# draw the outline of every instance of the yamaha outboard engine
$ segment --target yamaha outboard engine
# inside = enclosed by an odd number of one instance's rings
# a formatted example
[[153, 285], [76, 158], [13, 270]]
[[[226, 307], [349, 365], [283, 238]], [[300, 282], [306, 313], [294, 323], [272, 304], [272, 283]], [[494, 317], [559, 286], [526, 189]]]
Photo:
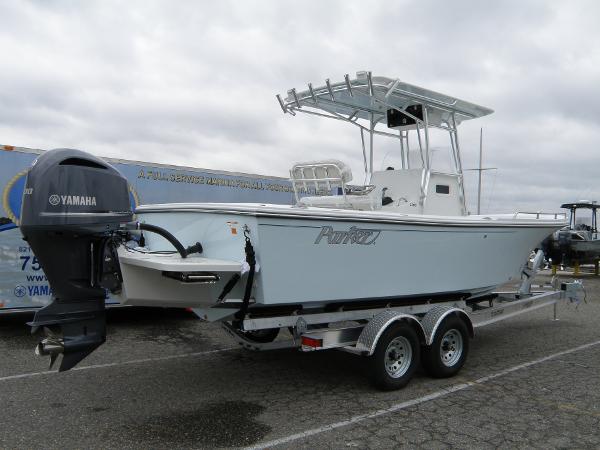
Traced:
[[20, 222], [21, 231], [44, 270], [52, 290], [52, 303], [37, 312], [32, 322], [33, 332], [43, 326], [48, 336], [39, 343], [36, 351], [40, 354], [51, 355], [51, 365], [60, 353], [64, 354], [59, 370], [68, 370], [105, 341], [105, 306], [106, 290], [119, 291], [121, 282], [116, 250], [121, 239], [115, 233], [122, 225], [133, 220], [127, 181], [114, 167], [99, 158], [78, 150], [56, 149], [42, 154], [29, 169], [24, 192]]

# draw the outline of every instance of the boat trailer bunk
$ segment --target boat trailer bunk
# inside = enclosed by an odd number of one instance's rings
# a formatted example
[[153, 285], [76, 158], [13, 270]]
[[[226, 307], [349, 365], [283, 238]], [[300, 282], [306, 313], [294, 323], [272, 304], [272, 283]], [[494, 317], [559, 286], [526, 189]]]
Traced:
[[[543, 260], [543, 253], [539, 250], [533, 263], [534, 269], [524, 269], [522, 283], [516, 291], [496, 292], [481, 298], [400, 306], [354, 309], [310, 313], [296, 312], [285, 314], [254, 317], [250, 314], [234, 325], [223, 318], [222, 327], [244, 348], [257, 351], [296, 348], [303, 352], [331, 349], [336, 349], [367, 357], [370, 379], [376, 387], [385, 390], [401, 389], [410, 381], [420, 363], [429, 375], [436, 378], [450, 377], [456, 374], [464, 365], [475, 329], [545, 307], [554, 306], [554, 320], [557, 320], [557, 304], [562, 301], [579, 302], [583, 291], [583, 284], [578, 280], [556, 284], [549, 290], [531, 291], [531, 284], [533, 277]], [[275, 340], [280, 330], [288, 330], [291, 338]], [[196, 310], [201, 317], [206, 318], [201, 311]]]

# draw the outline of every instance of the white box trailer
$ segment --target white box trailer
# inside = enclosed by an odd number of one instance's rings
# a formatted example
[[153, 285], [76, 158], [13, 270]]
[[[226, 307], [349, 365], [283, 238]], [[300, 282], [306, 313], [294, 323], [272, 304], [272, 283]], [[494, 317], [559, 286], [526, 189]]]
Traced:
[[[130, 199], [133, 207], [146, 203], [187, 202], [263, 202], [283, 204], [291, 204], [293, 197], [293, 190], [288, 179], [279, 177], [178, 166], [139, 161], [105, 158], [127, 178], [130, 188]], [[22, 236], [17, 224], [19, 219], [26, 171], [32, 163], [44, 151], [7, 145], [0, 145], [0, 189], [2, 193], [2, 209], [0, 213], [0, 313], [34, 310], [47, 305], [51, 298], [51, 289], [40, 265]], [[109, 295], [106, 304], [117, 304]]]

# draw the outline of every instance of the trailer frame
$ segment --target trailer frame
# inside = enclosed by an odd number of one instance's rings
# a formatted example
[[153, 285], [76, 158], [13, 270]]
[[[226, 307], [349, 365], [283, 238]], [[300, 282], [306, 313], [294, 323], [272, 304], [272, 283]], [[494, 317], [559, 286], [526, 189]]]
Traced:
[[[346, 310], [342, 307], [335, 311], [296, 312], [268, 317], [253, 317], [249, 315], [237, 322], [222, 321], [223, 328], [244, 348], [257, 351], [294, 348], [304, 352], [332, 349], [336, 349], [368, 357], [371, 361], [373, 380], [378, 387], [385, 389], [396, 389], [407, 384], [415, 370], [408, 368], [406, 361], [394, 365], [390, 355], [398, 356], [397, 347], [406, 348], [414, 365], [418, 365], [421, 353], [426, 371], [434, 377], [445, 377], [455, 375], [465, 362], [470, 340], [474, 337], [475, 329], [513, 318], [538, 309], [553, 306], [553, 320], [558, 320], [557, 304], [562, 301], [580, 302], [583, 285], [579, 280], [558, 283], [555, 278], [551, 289], [531, 291], [532, 279], [541, 264], [543, 256], [540, 250], [534, 259], [532, 268], [524, 267], [522, 282], [519, 288], [513, 291], [499, 291], [480, 299], [462, 300], [411, 305]], [[290, 338], [262, 342], [256, 340], [254, 332], [289, 329]], [[407, 371], [397, 379], [386, 377], [386, 371], [390, 374], [390, 367], [404, 367]], [[386, 335], [395, 327], [405, 329], [395, 340]], [[382, 350], [380, 346], [381, 338], [388, 347]], [[402, 335], [407, 333], [413, 336], [406, 340]], [[418, 345], [408, 342], [416, 337]]]

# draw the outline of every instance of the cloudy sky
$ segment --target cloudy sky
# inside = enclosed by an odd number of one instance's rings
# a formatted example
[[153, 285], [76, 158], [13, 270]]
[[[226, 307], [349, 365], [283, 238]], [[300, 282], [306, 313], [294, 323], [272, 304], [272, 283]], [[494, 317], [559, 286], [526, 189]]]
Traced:
[[[496, 114], [463, 124], [460, 133], [465, 168], [478, 166], [479, 128], [484, 130], [484, 166], [499, 168], [484, 175], [483, 212], [523, 210], [557, 210], [560, 203], [584, 198], [600, 200], [600, 8], [598, 1], [497, 1], [493, 2], [363, 1], [158, 1], [138, 1], [17, 1], [0, 3], [0, 144], [46, 149], [58, 147], [78, 148], [103, 156], [284, 176], [293, 161], [333, 157], [349, 162], [358, 180], [362, 165], [360, 139], [354, 127], [304, 116], [283, 115], [274, 96], [292, 87], [305, 88], [307, 81], [321, 86], [326, 78], [342, 80], [344, 74], [364, 70], [409, 82], [493, 108]], [[472, 171], [467, 178], [470, 208], [475, 210], [476, 175]]]

